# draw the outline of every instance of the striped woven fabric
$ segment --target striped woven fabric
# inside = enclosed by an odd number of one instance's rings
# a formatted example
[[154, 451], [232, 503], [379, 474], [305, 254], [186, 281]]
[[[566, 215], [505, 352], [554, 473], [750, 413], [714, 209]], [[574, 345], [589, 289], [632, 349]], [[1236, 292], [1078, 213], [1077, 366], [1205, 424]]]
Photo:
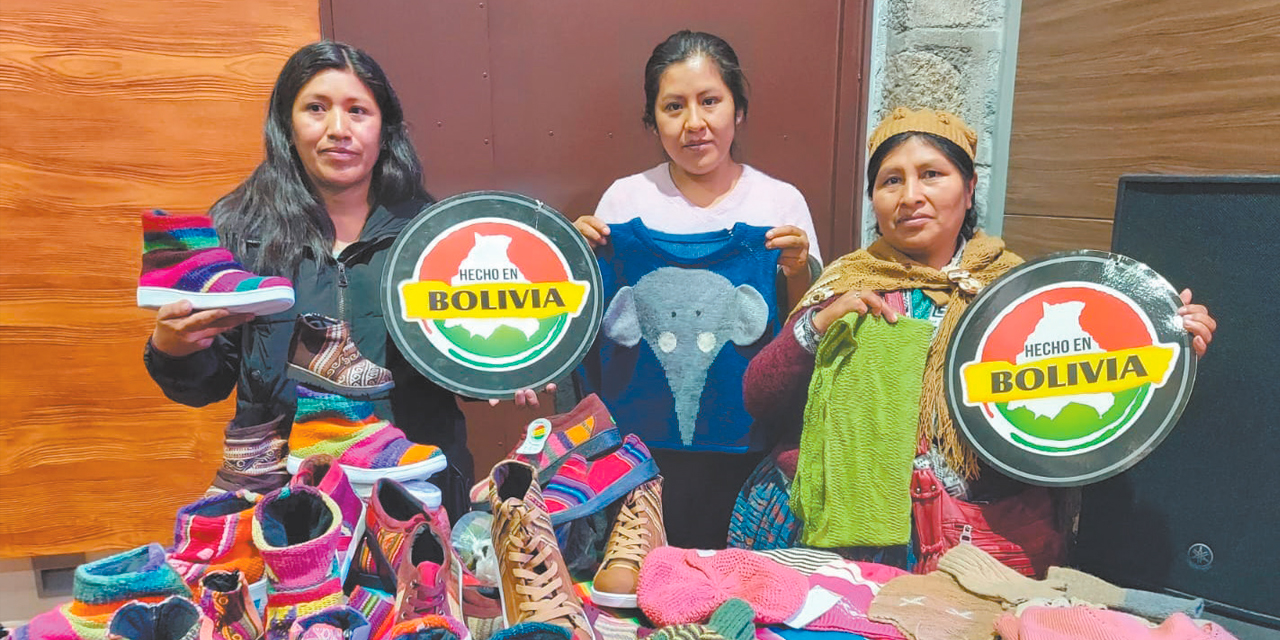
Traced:
[[730, 521], [728, 541], [728, 547], [756, 550], [789, 548], [794, 546], [800, 534], [801, 524], [791, 509], [788, 488], [790, 483], [771, 457], [764, 460], [744, 483], [743, 488], [735, 502]]
[[299, 384], [298, 397], [298, 408], [289, 441], [290, 457], [303, 459], [316, 454], [330, 454], [339, 464], [360, 469], [389, 469], [426, 461], [444, 455], [438, 447], [410, 442], [402, 431], [387, 421], [379, 419], [373, 412], [373, 403], [354, 400], [334, 394], [326, 394]]

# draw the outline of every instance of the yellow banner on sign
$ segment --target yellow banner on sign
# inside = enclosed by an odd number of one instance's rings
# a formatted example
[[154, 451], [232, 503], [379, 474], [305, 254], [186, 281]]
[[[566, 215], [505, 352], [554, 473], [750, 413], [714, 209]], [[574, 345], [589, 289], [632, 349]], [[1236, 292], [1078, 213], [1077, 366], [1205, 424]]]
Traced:
[[567, 313], [575, 315], [581, 312], [586, 298], [587, 284], [573, 281], [544, 283], [484, 283], [454, 286], [441, 281], [402, 282], [400, 292], [405, 317], [412, 320], [529, 318], [543, 319]]
[[1070, 395], [1122, 391], [1150, 383], [1161, 385], [1166, 381], [1179, 348], [1175, 345], [1151, 345], [1102, 353], [1082, 353], [1039, 360], [1018, 365], [1003, 361], [969, 363], [962, 366], [963, 399], [966, 404], [998, 403]]

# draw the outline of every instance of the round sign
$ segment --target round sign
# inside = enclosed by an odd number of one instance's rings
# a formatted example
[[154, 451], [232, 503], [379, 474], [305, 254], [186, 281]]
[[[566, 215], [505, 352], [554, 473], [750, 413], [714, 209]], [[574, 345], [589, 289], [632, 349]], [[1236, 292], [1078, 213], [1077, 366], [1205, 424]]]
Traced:
[[983, 291], [961, 317], [948, 350], [945, 370], [948, 406], [959, 429], [984, 461], [1006, 474], [1029, 483], [1050, 486], [1078, 486], [1108, 478], [1136, 464], [1159, 444], [1176, 422], [1189, 397], [1194, 380], [1196, 361], [1189, 336], [1176, 312], [1182, 303], [1171, 285], [1149, 267], [1124, 256], [1096, 251], [1073, 251], [1053, 254], [1015, 267]]
[[391, 250], [383, 280], [383, 310], [392, 338], [410, 363], [430, 379], [456, 393], [477, 398], [508, 398], [521, 389], [539, 389], [569, 373], [580, 363], [595, 338], [602, 315], [601, 278], [595, 256], [579, 232], [562, 215], [541, 202], [515, 193], [484, 191], [451, 196], [423, 211], [402, 231]]

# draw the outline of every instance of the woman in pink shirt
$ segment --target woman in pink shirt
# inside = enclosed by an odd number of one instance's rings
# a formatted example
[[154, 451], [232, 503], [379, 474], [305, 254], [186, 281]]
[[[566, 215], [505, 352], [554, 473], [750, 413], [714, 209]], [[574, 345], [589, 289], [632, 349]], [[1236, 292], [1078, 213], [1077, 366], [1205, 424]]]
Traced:
[[[734, 137], [747, 115], [746, 81], [733, 48], [721, 38], [702, 32], [680, 31], [657, 46], [646, 64], [644, 124], [656, 134], [669, 160], [646, 171], [616, 180], [602, 196], [594, 215], [580, 217], [574, 224], [594, 248], [608, 243], [609, 224], [626, 222], [638, 217], [646, 227], [660, 232], [685, 234], [724, 230], [739, 222], [768, 228], [766, 248], [781, 250], [778, 265], [786, 280], [786, 299], [794, 306], [810, 284], [809, 255], [818, 256], [817, 246], [810, 243], [815, 230], [805, 199], [795, 187], [769, 176], [733, 158]], [[654, 454], [668, 483], [664, 502], [671, 545], [687, 547], [724, 547], [731, 505], [742, 483], [762, 457], [760, 453], [737, 454], [655, 450]]]

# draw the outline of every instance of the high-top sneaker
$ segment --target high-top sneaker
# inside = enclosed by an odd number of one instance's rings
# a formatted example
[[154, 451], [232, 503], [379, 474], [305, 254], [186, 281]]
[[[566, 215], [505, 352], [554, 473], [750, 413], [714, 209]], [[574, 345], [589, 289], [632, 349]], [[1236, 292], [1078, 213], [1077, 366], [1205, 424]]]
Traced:
[[272, 314], [289, 309], [294, 303], [294, 291], [290, 281], [282, 277], [257, 275], [246, 270], [228, 250], [219, 247], [217, 234], [209, 217], [193, 215], [172, 216], [160, 210], [142, 213], [144, 244], [141, 274], [137, 291], [138, 307], [155, 308], [182, 300], [190, 301], [194, 309], [224, 308], [237, 313]]
[[368, 396], [388, 390], [394, 386], [391, 372], [366, 358], [360, 353], [351, 336], [349, 326], [343, 321], [316, 314], [303, 314], [298, 316], [291, 341], [288, 377], [312, 385], [324, 391], [354, 397]]
[[[506, 458], [525, 462], [537, 469], [539, 486], [545, 485], [556, 473], [573, 452], [588, 459], [614, 448], [623, 442], [613, 417], [595, 393], [584, 398], [569, 412], [535, 420], [528, 425], [524, 439]], [[470, 494], [473, 510], [488, 510], [489, 479], [485, 478], [472, 487]]]
[[373, 403], [314, 390], [303, 383], [297, 386], [297, 409], [289, 440], [288, 470], [296, 473], [305, 458], [318, 453], [329, 453], [341, 467], [358, 495], [367, 495], [376, 481], [387, 478], [403, 481], [425, 479], [446, 468], [447, 462], [444, 453], [436, 446], [416, 444], [408, 440], [403, 432], [387, 421], [379, 419], [374, 412]]
[[662, 479], [660, 475], [632, 490], [623, 501], [607, 543], [601, 566], [595, 575], [592, 588], [592, 602], [601, 606], [632, 608], [637, 607], [636, 590], [640, 565], [650, 550], [666, 544], [662, 507]]
[[402, 554], [397, 565], [397, 583], [396, 620], [401, 621], [432, 615], [443, 615], [455, 620], [462, 620], [462, 566], [450, 542], [451, 536], [448, 515], [444, 508], [438, 508], [427, 513], [427, 520], [414, 528], [405, 541], [408, 551]]
[[342, 603], [342, 589], [339, 575], [338, 548], [341, 532], [341, 512], [333, 499], [316, 489], [305, 485], [285, 487], [263, 499], [254, 510], [253, 537], [262, 555], [269, 581], [265, 619], [267, 640], [280, 640], [286, 638], [293, 622], [299, 618]]
[[290, 477], [286, 464], [288, 440], [284, 431], [291, 426], [284, 421], [286, 416], [281, 415], [265, 423], [245, 426], [240, 426], [233, 420], [226, 427], [224, 437], [224, 458], [222, 467], [218, 471], [211, 486], [206, 492], [206, 497], [243, 489], [264, 495], [285, 485]]
[[378, 636], [372, 635], [372, 628], [361, 612], [348, 606], [335, 606], [295, 620], [289, 632], [288, 640], [369, 640]]
[[195, 595], [199, 597], [201, 579], [206, 573], [216, 570], [240, 570], [252, 589], [264, 594], [266, 586], [262, 558], [253, 542], [252, 527], [254, 508], [261, 496], [251, 492], [241, 490], [202, 499], [178, 510], [174, 532], [174, 544], [168, 555], [168, 561], [182, 576]]
[[213, 622], [213, 640], [255, 640], [262, 637], [264, 628], [260, 613], [250, 594], [249, 586], [242, 573], [238, 570], [226, 571], [216, 570], [205, 574], [201, 580], [201, 588], [197, 603], [203, 614]]
[[173, 596], [155, 605], [134, 601], [123, 606], [111, 617], [106, 636], [108, 640], [213, 640], [213, 625], [191, 601], [181, 597]]
[[135, 600], [146, 603], [158, 603], [171, 596], [189, 597], [191, 593], [179, 574], [166, 562], [165, 552], [159, 544], [154, 543], [78, 566], [73, 575], [73, 601], [36, 616], [13, 633], [16, 640], [84, 640], [105, 638], [110, 616], [127, 603]]
[[509, 626], [525, 622], [547, 622], [571, 629], [574, 640], [594, 640], [596, 636], [588, 621], [558, 547], [536, 479], [536, 469], [527, 463], [509, 460], [501, 462], [493, 468], [490, 477], [491, 486], [490, 503], [493, 514], [493, 539], [499, 562], [500, 590], [504, 607], [504, 622]]
[[342, 554], [340, 558], [340, 577], [345, 579], [350, 562], [364, 530], [365, 504], [355, 492], [345, 473], [330, 454], [316, 454], [305, 459], [294, 476], [290, 481], [290, 485], [307, 485], [318, 489], [333, 499], [340, 509], [342, 516], [342, 529], [338, 548]]
[[571, 454], [558, 473], [542, 487], [552, 525], [556, 526], [600, 511], [658, 473], [657, 466], [647, 447], [636, 434], [627, 434], [622, 445], [608, 454], [589, 461], [577, 453]]

